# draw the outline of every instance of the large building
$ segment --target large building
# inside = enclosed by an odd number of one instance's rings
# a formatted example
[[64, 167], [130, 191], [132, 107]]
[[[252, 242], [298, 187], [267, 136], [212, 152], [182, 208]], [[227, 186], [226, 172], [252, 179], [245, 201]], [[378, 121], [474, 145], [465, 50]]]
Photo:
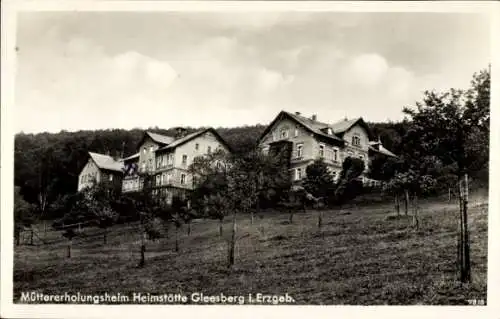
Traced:
[[364, 183], [376, 183], [376, 181], [369, 180], [366, 176], [370, 159], [376, 153], [396, 157], [393, 153], [386, 149], [379, 140], [375, 138], [369, 127], [362, 118], [352, 119], [346, 119], [330, 124], [318, 120], [316, 115], [306, 117], [297, 112], [293, 114], [282, 110], [265, 130], [259, 140], [259, 145], [263, 151], [267, 152], [276, 145], [288, 148], [291, 152], [289, 165], [292, 172], [293, 180], [298, 182], [306, 176], [306, 167], [318, 158], [323, 158], [335, 180], [339, 177], [344, 159], [350, 156], [362, 159], [365, 164], [365, 173], [361, 177]]
[[[184, 196], [188, 191], [193, 189], [193, 180], [188, 168], [195, 158], [221, 149], [226, 152], [231, 151], [227, 144], [213, 128], [208, 128], [186, 135], [184, 129], [178, 129], [176, 136], [170, 136], [147, 132], [143, 136], [137, 147], [138, 152], [132, 156], [115, 160], [108, 156], [92, 153], [91, 158], [80, 175], [95, 175], [99, 177], [95, 180], [98, 182], [104, 178], [119, 180], [121, 184], [122, 193], [141, 191], [144, 185], [144, 175], [146, 174], [152, 177], [153, 194], [162, 198], [169, 203], [174, 195]], [[80, 177], [78, 191], [93, 184]], [[103, 175], [112, 168], [115, 175]], [[100, 164], [98, 164], [94, 157], [98, 159]]]

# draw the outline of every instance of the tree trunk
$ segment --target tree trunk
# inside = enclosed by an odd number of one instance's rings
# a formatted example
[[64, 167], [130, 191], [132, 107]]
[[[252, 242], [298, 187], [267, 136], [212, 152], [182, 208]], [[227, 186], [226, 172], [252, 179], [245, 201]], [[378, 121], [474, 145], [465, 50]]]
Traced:
[[413, 227], [415, 227], [418, 231], [419, 226], [418, 215], [418, 199], [417, 194], [414, 194], [413, 205]]
[[144, 232], [141, 236], [141, 240], [140, 257], [140, 261], [138, 266], [140, 267], [144, 267], [145, 263], [146, 242], [146, 237], [145, 239], [146, 234]]
[[175, 251], [178, 252], [179, 250], [179, 226], [176, 225], [175, 240]]
[[459, 182], [459, 193], [458, 197], [459, 201], [459, 232], [457, 238], [458, 236], [458, 250], [457, 261], [459, 272], [460, 281], [462, 279], [463, 267], [463, 239], [464, 241], [463, 234], [463, 226], [464, 228], [463, 221], [463, 196], [462, 187], [460, 181]]
[[236, 232], [236, 213], [233, 213], [232, 232], [230, 245], [229, 252], [229, 263], [228, 267], [232, 267], [234, 265], [235, 257], [235, 252]]
[[16, 245], [18, 246], [20, 245], [20, 241], [21, 233], [20, 227], [15, 226], [15, 235]]
[[399, 195], [397, 192], [395, 195], [395, 209], [398, 217], [400, 214], [400, 206]]
[[34, 244], [34, 232], [33, 225], [31, 226], [30, 239], [30, 245], [33, 246]]
[[188, 222], [187, 225], [187, 235], [190, 236], [191, 234], [191, 222]]
[[223, 220], [221, 219], [219, 219], [219, 236], [222, 237], [223, 235]]
[[103, 243], [106, 244], [107, 244], [107, 228], [104, 228], [103, 239]]
[[318, 229], [321, 230], [322, 226], [323, 212], [324, 211], [320, 210], [318, 212]]
[[294, 210], [295, 209], [291, 208], [289, 210], [289, 221], [291, 225], [293, 222]]
[[254, 221], [254, 212], [251, 208], [251, 225], [253, 225]]
[[451, 188], [449, 188], [448, 191], [448, 202], [451, 203]]
[[408, 216], [409, 203], [410, 199], [409, 197], [409, 193], [407, 189], [404, 190], [405, 194], [405, 216]]
[[72, 243], [72, 239], [70, 239], [68, 240], [67, 251], [67, 258], [71, 258], [71, 253]]
[[463, 265], [461, 275], [461, 281], [468, 284], [471, 280], [470, 265], [470, 246], [468, 224], [468, 176], [466, 173], [464, 177], [463, 202], [462, 210], [463, 214], [462, 220], [463, 218], [463, 243], [462, 241], [463, 259], [462, 263]]

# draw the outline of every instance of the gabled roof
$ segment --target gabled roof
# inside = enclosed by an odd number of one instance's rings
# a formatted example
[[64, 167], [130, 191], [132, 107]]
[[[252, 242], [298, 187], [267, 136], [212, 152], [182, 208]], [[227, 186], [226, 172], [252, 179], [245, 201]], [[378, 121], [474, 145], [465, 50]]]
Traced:
[[119, 161], [117, 161], [110, 156], [102, 154], [91, 152], [89, 152], [89, 154], [92, 159], [97, 166], [101, 169], [110, 170], [120, 172], [122, 172], [123, 167], [123, 163]]
[[163, 135], [151, 132], [145, 132], [145, 136], [149, 136], [153, 141], [157, 143], [166, 145], [172, 143], [175, 139], [174, 137]]
[[213, 134], [218, 138], [220, 142], [226, 146], [230, 151], [232, 149], [231, 148], [223, 138], [219, 135], [215, 129], [211, 128], [207, 128], [207, 129], [200, 130], [187, 135], [181, 138], [175, 140], [169, 144], [160, 148], [156, 150], [156, 152], [166, 150], [173, 149], [179, 146], [188, 142], [193, 139], [206, 133], [209, 132]]
[[369, 144], [369, 150], [380, 153], [387, 156], [396, 157], [396, 158], [399, 157], [384, 147], [380, 139], [377, 141], [370, 141]]
[[344, 141], [339, 137], [335, 135], [330, 135], [323, 131], [325, 129], [332, 126], [325, 123], [310, 119], [306, 117], [284, 111], [281, 111], [278, 115], [267, 127], [259, 139], [259, 141], [265, 136], [274, 125], [277, 121], [283, 118], [288, 118], [295, 122], [299, 124], [307, 130], [317, 135], [340, 142], [344, 143]]
[[140, 154], [139, 152], [137, 153], [122, 159], [120, 161], [124, 162], [125, 161], [137, 158], [139, 158]]
[[368, 134], [370, 140], [374, 139], [374, 136], [370, 128], [363, 119], [362, 117], [358, 117], [360, 118], [350, 119], [345, 119], [337, 122], [331, 125], [332, 128], [335, 134], [341, 136], [346, 132], [352, 127], [357, 124], [362, 125], [360, 126], [364, 127]]

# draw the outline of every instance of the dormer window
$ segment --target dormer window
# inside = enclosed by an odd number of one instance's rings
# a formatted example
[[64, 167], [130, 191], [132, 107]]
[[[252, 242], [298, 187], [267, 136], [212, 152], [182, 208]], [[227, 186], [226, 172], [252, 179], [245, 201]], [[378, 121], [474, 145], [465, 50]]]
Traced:
[[333, 135], [333, 131], [332, 128], [328, 128], [327, 130], [327, 134], [329, 135]]
[[298, 137], [299, 133], [299, 129], [297, 125], [294, 130], [294, 137]]

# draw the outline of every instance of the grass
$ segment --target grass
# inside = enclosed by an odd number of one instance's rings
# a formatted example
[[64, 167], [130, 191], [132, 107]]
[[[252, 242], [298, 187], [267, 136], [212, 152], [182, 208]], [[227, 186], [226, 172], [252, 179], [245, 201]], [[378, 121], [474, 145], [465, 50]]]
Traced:
[[456, 205], [440, 202], [421, 202], [419, 230], [411, 228], [411, 218], [394, 215], [392, 205], [380, 204], [324, 211], [322, 231], [317, 230], [317, 211], [296, 212], [293, 223], [288, 222], [288, 215], [277, 212], [262, 212], [251, 226], [249, 216], [239, 216], [235, 267], [227, 268], [228, 241], [231, 229], [229, 218], [225, 223], [223, 239], [218, 236], [218, 221], [198, 220], [193, 223], [191, 236], [187, 236], [185, 228], [181, 230], [179, 254], [174, 251], [174, 233], [171, 227], [170, 237], [147, 243], [145, 268], [138, 268], [140, 243], [137, 224], [117, 225], [109, 230], [107, 245], [103, 245], [101, 229], [85, 229], [85, 236], [73, 240], [72, 258], [66, 258], [66, 242], [59, 232], [49, 231], [43, 237], [47, 244], [24, 245], [14, 248], [14, 301], [18, 302], [21, 292], [30, 291], [59, 294], [66, 292], [95, 294], [108, 292], [125, 294], [135, 292], [190, 294], [194, 292], [202, 292], [206, 295], [217, 294], [236, 295], [252, 293], [279, 294], [290, 294], [297, 304], [371, 305], [390, 304], [466, 304], [469, 299], [486, 299], [487, 266], [487, 203], [471, 200], [470, 217], [472, 284], [458, 283], [456, 262], [458, 215]]

